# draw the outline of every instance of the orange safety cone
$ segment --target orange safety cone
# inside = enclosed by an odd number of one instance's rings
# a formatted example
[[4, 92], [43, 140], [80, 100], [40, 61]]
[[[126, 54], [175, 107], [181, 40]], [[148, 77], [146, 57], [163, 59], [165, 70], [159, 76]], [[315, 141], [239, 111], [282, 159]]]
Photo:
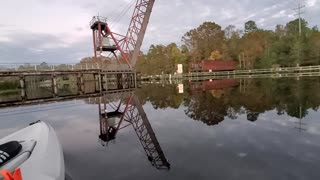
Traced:
[[7, 170], [1, 170], [0, 172], [0, 176], [1, 174], [4, 178], [4, 180], [22, 180], [22, 177], [20, 168], [17, 168], [12, 175], [11, 172]]

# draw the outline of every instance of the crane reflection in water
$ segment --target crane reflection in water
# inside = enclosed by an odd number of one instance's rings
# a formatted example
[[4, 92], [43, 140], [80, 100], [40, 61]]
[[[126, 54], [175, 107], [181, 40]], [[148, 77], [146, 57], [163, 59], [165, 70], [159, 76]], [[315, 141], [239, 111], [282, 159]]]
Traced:
[[119, 94], [118, 98], [115, 94], [111, 96], [105, 95], [99, 98], [99, 111], [100, 131], [99, 140], [103, 146], [107, 146], [111, 142], [115, 140], [117, 135], [122, 129], [127, 128], [133, 128], [141, 144], [148, 159], [153, 166], [158, 169], [170, 169], [170, 164], [166, 158], [158, 141], [150, 123], [143, 108], [138, 99], [132, 92], [126, 92]]

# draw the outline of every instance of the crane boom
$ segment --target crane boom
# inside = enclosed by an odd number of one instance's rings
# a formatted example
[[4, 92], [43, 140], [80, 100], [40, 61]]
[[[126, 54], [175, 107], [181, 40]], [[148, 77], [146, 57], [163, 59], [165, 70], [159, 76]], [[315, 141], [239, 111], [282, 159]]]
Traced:
[[[125, 96], [120, 101], [119, 105], [114, 104], [109, 102], [108, 104], [112, 109], [111, 111], [107, 111], [107, 100], [103, 101], [104, 106], [101, 110], [102, 99], [100, 97], [99, 106], [99, 110], [100, 132], [99, 139], [102, 140], [102, 145], [104, 146], [108, 144], [108, 142], [114, 140], [119, 130], [123, 129], [129, 126], [132, 126], [141, 144], [148, 159], [155, 168], [160, 169], [170, 169], [170, 164], [166, 158], [164, 153], [158, 141], [154, 131], [142, 106], [139, 100], [135, 95], [130, 93], [131, 94], [124, 94]], [[117, 122], [113, 120], [117, 117]]]
[[134, 67], [136, 63], [138, 58], [146, 30], [148, 25], [152, 10], [155, 0], [137, 0], [135, 7], [129, 27], [127, 33], [126, 37], [126, 41], [124, 43], [122, 48], [126, 54], [127, 54], [130, 61], [131, 66]]
[[103, 52], [111, 52], [115, 57], [121, 65], [120, 59], [118, 57], [119, 54], [129, 67], [131, 70], [135, 65], [139, 56], [141, 47], [151, 14], [152, 10], [155, 0], [136, 0], [135, 6], [131, 20], [126, 36], [124, 36], [114, 32], [112, 32], [107, 22], [107, 18], [98, 16], [94, 16], [90, 22], [90, 26], [93, 32], [93, 44], [95, 60], [97, 63], [97, 57], [103, 56]]
[[166, 158], [158, 141], [150, 123], [142, 106], [139, 101], [139, 100], [136, 96], [132, 96], [132, 104], [131, 109], [130, 107], [126, 113], [126, 114], [134, 117], [130, 119], [133, 127], [148, 158], [152, 165], [156, 167], [158, 169], [170, 169], [170, 164]]

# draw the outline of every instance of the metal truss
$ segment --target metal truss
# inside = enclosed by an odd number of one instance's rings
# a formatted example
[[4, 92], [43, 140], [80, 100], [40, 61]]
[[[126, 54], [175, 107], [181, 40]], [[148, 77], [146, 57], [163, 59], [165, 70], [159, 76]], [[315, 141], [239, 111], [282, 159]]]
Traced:
[[[101, 110], [101, 104], [99, 104], [100, 120], [100, 134], [99, 138], [103, 141], [107, 143], [110, 141], [115, 139], [116, 135], [120, 130], [125, 128], [129, 126], [132, 126], [141, 144], [148, 159], [155, 168], [160, 169], [170, 169], [170, 164], [166, 158], [159, 143], [148, 119], [137, 97], [131, 94], [125, 98], [121, 99], [118, 105], [109, 102], [109, 107], [112, 108], [112, 112], [106, 113], [107, 106], [108, 105], [104, 104], [104, 110]], [[119, 121], [111, 127], [107, 122], [107, 115], [119, 116]]]
[[[129, 67], [131, 69], [134, 67], [138, 58], [144, 37], [145, 33], [150, 17], [155, 0], [137, 0], [130, 23], [126, 36], [121, 35], [117, 33], [111, 31], [110, 27], [108, 26], [107, 19], [102, 17], [96, 16], [91, 20], [90, 25], [93, 32], [93, 40], [94, 46], [95, 58], [97, 58], [97, 49], [101, 56], [103, 51], [108, 51], [112, 53], [120, 64], [119, 54]], [[103, 38], [111, 39], [114, 43], [114, 47], [103, 48]]]

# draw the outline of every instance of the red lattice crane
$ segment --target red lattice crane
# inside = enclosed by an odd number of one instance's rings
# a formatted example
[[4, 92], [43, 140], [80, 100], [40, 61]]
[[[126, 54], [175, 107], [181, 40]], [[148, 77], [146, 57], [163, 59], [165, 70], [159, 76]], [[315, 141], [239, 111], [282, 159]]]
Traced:
[[[158, 141], [151, 125], [146, 115], [140, 102], [136, 96], [131, 93], [127, 94], [124, 94], [120, 101], [108, 102], [107, 98], [102, 99], [100, 98], [99, 106], [100, 122], [100, 133], [99, 138], [102, 142], [103, 146], [107, 145], [111, 141], [115, 140], [117, 133], [121, 130], [130, 126], [134, 129], [144, 151], [148, 159], [152, 165], [158, 169], [170, 169], [170, 164], [166, 158], [164, 153]], [[103, 107], [100, 106], [103, 104]]]
[[102, 56], [103, 52], [111, 52], [115, 57], [120, 64], [119, 54], [122, 59], [130, 68], [134, 68], [138, 58], [146, 30], [150, 17], [155, 0], [137, 0], [134, 9], [131, 21], [126, 35], [124, 36], [115, 32], [111, 31], [106, 18], [98, 16], [93, 17], [90, 23], [91, 28], [93, 32], [93, 36], [94, 54], [96, 61], [98, 56]]

